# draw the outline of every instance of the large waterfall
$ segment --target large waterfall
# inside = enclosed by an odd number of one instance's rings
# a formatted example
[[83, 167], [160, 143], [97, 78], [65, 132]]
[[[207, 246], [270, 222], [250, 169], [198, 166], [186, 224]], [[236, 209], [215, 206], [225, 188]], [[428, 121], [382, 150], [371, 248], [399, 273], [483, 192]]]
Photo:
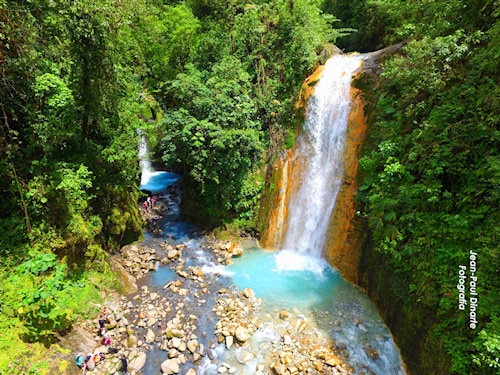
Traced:
[[349, 56], [343, 55], [336, 55], [326, 62], [320, 81], [316, 84], [313, 95], [309, 98], [306, 114], [306, 120], [303, 131], [297, 140], [294, 156], [294, 164], [299, 166], [292, 177], [296, 182], [297, 188], [290, 193], [286, 229], [282, 248], [318, 257], [322, 255], [330, 218], [342, 182], [344, 170], [344, 155], [345, 137], [350, 106], [350, 88], [352, 75], [361, 66], [362, 56], [358, 55]]

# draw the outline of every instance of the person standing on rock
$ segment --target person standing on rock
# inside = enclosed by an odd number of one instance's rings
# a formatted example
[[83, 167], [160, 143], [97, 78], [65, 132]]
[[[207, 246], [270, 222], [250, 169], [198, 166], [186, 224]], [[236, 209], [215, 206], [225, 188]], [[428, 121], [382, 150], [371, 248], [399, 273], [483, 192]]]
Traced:
[[111, 339], [109, 333], [106, 332], [104, 335], [104, 338], [103, 343], [105, 346], [109, 346], [111, 342]]
[[109, 322], [109, 321], [105, 316], [101, 314], [99, 317], [98, 321], [100, 333], [103, 337], [106, 332], [106, 326]]
[[120, 374], [124, 374], [127, 375], [129, 374], [128, 369], [128, 362], [125, 356], [123, 356], [120, 358], [121, 364]]

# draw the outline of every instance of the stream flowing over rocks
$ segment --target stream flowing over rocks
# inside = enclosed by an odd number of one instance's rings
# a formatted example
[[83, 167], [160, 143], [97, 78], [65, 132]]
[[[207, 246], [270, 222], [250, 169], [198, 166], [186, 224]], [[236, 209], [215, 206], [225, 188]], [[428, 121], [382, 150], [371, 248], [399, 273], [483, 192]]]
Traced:
[[[293, 307], [276, 312], [262, 311], [262, 300], [256, 298], [253, 289], [239, 290], [224, 273], [224, 265], [230, 264], [234, 257], [242, 257], [244, 249], [240, 242], [222, 241], [183, 227], [179, 234], [168, 234], [170, 225], [184, 225], [176, 222], [180, 194], [177, 188], [171, 188], [163, 195], [159, 195], [156, 206], [143, 215], [147, 228], [154, 217], [158, 224], [150, 228], [143, 243], [125, 246], [110, 259], [114, 269], [118, 271], [127, 294], [107, 298], [106, 309], [111, 312], [106, 331], [112, 342], [107, 346], [103, 344], [103, 338], [98, 328], [97, 320], [87, 321], [75, 331], [67, 344], [73, 352], [65, 358], [72, 363], [67, 374], [77, 374], [83, 372], [75, 364], [75, 354], [102, 353], [104, 357], [89, 374], [119, 374], [121, 367], [120, 358], [127, 358], [129, 374], [253, 374], [257, 375], [318, 374], [373, 374], [370, 370], [358, 372], [347, 362], [350, 354], [345, 343], [336, 342], [315, 327], [314, 319]], [[378, 357], [377, 349], [366, 346], [366, 352], [373, 360]], [[341, 321], [337, 321], [338, 329], [342, 329]], [[358, 321], [360, 330], [363, 324]]]

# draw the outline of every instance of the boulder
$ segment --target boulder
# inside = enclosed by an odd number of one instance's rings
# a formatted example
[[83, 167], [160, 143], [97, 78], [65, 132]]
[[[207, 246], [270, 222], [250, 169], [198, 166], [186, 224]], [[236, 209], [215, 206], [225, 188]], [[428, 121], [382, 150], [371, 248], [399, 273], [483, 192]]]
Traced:
[[190, 352], [194, 354], [198, 348], [199, 344], [197, 340], [196, 339], [192, 339], [187, 342], [187, 348]]
[[148, 329], [145, 338], [146, 343], [151, 344], [155, 341], [155, 336], [154, 332], [150, 329]]
[[245, 350], [241, 350], [236, 356], [236, 358], [238, 362], [243, 364], [248, 362], [252, 360], [254, 357], [255, 356], [251, 353]]
[[235, 332], [236, 337], [238, 341], [242, 342], [246, 342], [250, 337], [250, 334], [246, 328], [240, 325], [241, 326], [238, 326]]
[[370, 358], [374, 359], [379, 357], [379, 355], [378, 351], [371, 347], [367, 347], [365, 348], [365, 352]]
[[272, 363], [270, 367], [274, 370], [275, 374], [279, 375], [283, 375], [285, 374], [287, 370], [285, 365], [278, 363]]
[[225, 337], [225, 340], [226, 348], [229, 349], [231, 348], [234, 342], [234, 337], [230, 335], [229, 335]]
[[144, 366], [146, 362], [147, 357], [146, 353], [143, 352], [139, 352], [135, 357], [130, 360], [128, 365], [128, 369], [136, 372], [140, 372]]
[[285, 310], [282, 310], [279, 314], [279, 318], [283, 320], [284, 320], [288, 319], [290, 315], [289, 311]]
[[335, 354], [333, 353], [327, 353], [325, 357], [325, 363], [330, 366], [334, 367], [343, 364], [343, 363], [342, 359]]
[[169, 375], [176, 374], [180, 371], [179, 364], [179, 360], [177, 359], [168, 359], [161, 364], [161, 369], [162, 373]]
[[243, 295], [247, 298], [254, 298], [255, 296], [253, 290], [250, 288], [245, 288], [243, 291]]

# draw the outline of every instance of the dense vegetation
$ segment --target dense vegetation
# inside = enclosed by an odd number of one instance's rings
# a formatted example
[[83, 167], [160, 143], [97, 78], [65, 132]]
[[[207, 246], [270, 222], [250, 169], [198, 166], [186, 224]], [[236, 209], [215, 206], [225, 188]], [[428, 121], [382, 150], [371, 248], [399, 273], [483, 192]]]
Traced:
[[240, 1], [83, 0], [74, 2], [47, 0], [16, 1], [0, 0], [0, 63], [1, 67], [0, 104], [1, 113], [0, 152], [0, 328], [4, 333], [0, 339], [0, 372], [39, 373], [54, 372], [44, 360], [44, 345], [53, 349], [58, 336], [69, 329], [78, 316], [92, 313], [100, 296], [99, 290], [112, 286], [114, 278], [106, 261], [109, 254], [140, 237], [142, 225], [137, 206], [139, 196], [137, 148], [139, 136], [148, 135], [157, 161], [181, 169], [185, 176], [185, 213], [212, 227], [227, 223], [245, 230], [253, 229], [254, 214], [263, 186], [263, 161], [272, 139], [279, 145], [290, 118], [294, 97], [304, 77], [318, 62], [322, 48], [342, 33], [332, 27], [335, 17], [320, 12], [318, 2], [304, 0]]
[[[355, 1], [352, 8], [342, 10], [348, 12], [355, 10], [358, 19], [368, 16], [363, 27], [370, 39], [383, 32], [377, 43], [389, 44], [401, 41], [407, 42], [400, 53], [384, 63], [381, 75], [371, 88], [366, 82], [360, 81], [372, 105], [368, 108], [371, 127], [361, 163], [362, 179], [359, 206], [366, 218], [369, 231], [366, 244], [365, 279], [394, 332], [411, 369], [418, 374], [498, 374], [500, 370], [500, 319], [497, 301], [500, 297], [499, 207], [500, 165], [499, 153], [500, 93], [499, 84], [500, 30], [498, 1], [473, 2], [453, 0], [449, 1], [421, 1], [402, 4], [397, 1]], [[471, 315], [475, 310], [469, 299], [474, 291], [470, 286], [471, 276], [470, 252], [477, 253], [477, 326], [470, 329]], [[467, 304], [462, 311], [459, 307], [459, 266], [467, 267], [465, 289]], [[356, 41], [360, 47], [367, 41], [364, 36]]]
[[[204, 224], [252, 231], [264, 181], [264, 165], [283, 147], [293, 143], [293, 105], [302, 81], [324, 57], [322, 51], [335, 41], [342, 49], [368, 51], [405, 40], [403, 52], [387, 61], [379, 80], [370, 84], [360, 80], [372, 105], [369, 112], [373, 124], [361, 163], [363, 179], [359, 202], [369, 227], [366, 257], [387, 273], [365, 277], [393, 327], [408, 361], [420, 373], [486, 374], [499, 372], [500, 324], [495, 306], [499, 297], [498, 220], [500, 165], [498, 157], [498, 68], [500, 35], [497, 2], [368, 0], [259, 0], [251, 2], [239, 0], [83, 0], [72, 2], [60, 0], [0, 1], [0, 277], [0, 372], [49, 373], [44, 351], [81, 315], [90, 314], [101, 290], [115, 283], [106, 261], [109, 254], [140, 237], [137, 145], [140, 134], [148, 135], [157, 162], [180, 169], [185, 175], [183, 211]], [[470, 250], [478, 253], [478, 328], [468, 329], [468, 311], [458, 311], [458, 265], [467, 264]]]

